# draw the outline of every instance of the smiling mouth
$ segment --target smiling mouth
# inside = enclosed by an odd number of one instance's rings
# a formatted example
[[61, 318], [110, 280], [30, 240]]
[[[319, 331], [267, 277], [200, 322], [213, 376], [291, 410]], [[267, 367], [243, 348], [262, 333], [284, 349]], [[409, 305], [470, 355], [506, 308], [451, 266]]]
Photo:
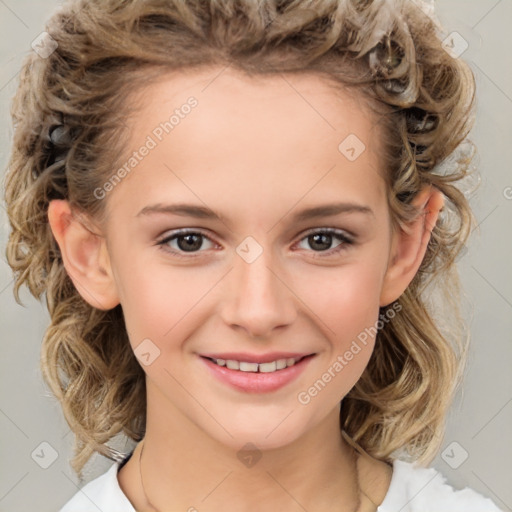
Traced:
[[211, 361], [218, 366], [225, 367], [228, 369], [242, 372], [257, 373], [272, 373], [280, 371], [293, 366], [304, 359], [314, 356], [314, 353], [309, 355], [296, 358], [288, 358], [278, 359], [274, 361], [262, 363], [248, 362], [226, 359], [216, 359], [204, 356], [200, 356]]

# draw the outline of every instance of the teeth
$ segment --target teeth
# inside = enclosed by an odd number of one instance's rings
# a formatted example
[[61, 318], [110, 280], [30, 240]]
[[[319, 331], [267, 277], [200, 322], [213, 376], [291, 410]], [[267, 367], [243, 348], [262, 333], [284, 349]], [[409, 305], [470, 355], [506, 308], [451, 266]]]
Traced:
[[245, 372], [252, 372], [271, 373], [294, 365], [298, 359], [292, 358], [287, 358], [285, 359], [280, 359], [275, 361], [264, 363], [259, 363], [245, 362], [233, 360], [217, 359], [213, 360], [218, 366], [225, 366], [229, 369], [242, 371]]
[[[285, 359], [281, 359], [276, 361], [276, 366], [277, 370], [283, 369], [287, 367], [287, 360]], [[294, 364], [293, 361], [294, 361], [293, 358], [291, 358], [289, 359], [293, 362], [290, 365], [290, 366]]]
[[277, 366], [276, 365], [276, 361], [272, 361], [274, 362], [263, 363], [259, 364], [259, 371], [262, 372], [268, 372], [268, 373], [276, 371]]
[[241, 371], [250, 372], [257, 372], [258, 370], [258, 363], [252, 363], [244, 362], [240, 362], [239, 364], [239, 368]]
[[234, 360], [226, 360], [226, 365], [228, 369], [238, 370], [240, 369], [240, 365], [238, 361]]

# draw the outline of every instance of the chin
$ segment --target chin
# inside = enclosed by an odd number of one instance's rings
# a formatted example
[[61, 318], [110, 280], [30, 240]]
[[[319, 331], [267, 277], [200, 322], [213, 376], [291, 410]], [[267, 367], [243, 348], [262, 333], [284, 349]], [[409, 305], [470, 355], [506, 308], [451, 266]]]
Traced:
[[[224, 422], [223, 426], [231, 435], [231, 436], [223, 429], [212, 431], [205, 431], [206, 434], [215, 439], [220, 443], [236, 452], [243, 449], [257, 449], [261, 451], [278, 449], [292, 443], [304, 434], [306, 430], [306, 426], [293, 423], [287, 419], [283, 420], [286, 416], [281, 415], [278, 419], [270, 416], [265, 420], [250, 422], [245, 421], [244, 424], [234, 424], [231, 422]], [[246, 447], [247, 444], [253, 445], [256, 448]]]

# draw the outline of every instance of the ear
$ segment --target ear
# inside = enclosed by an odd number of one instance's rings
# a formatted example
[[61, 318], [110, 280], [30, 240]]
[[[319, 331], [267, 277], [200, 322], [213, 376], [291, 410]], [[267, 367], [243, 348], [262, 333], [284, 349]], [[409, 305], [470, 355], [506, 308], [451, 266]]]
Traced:
[[100, 234], [94, 233], [85, 226], [85, 219], [80, 217], [70, 206], [69, 202], [65, 200], [52, 200], [49, 205], [48, 212], [48, 219], [53, 234], [59, 246], [65, 268], [79, 293], [93, 307], [103, 310], [109, 310], [119, 304], [119, 300], [117, 290], [111, 269], [110, 261], [105, 238]]
[[433, 230], [437, 221], [439, 213], [444, 204], [444, 196], [438, 189], [430, 185], [419, 192], [412, 202], [422, 213], [416, 220], [408, 224], [393, 234], [392, 247], [388, 266], [383, 282], [380, 299], [380, 307], [386, 306], [400, 297], [415, 276], [423, 260]]

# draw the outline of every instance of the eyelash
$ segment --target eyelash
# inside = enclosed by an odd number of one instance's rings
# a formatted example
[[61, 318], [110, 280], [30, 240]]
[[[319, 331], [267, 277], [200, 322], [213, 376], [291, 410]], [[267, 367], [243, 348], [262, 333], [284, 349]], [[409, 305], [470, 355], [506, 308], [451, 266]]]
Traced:
[[[332, 256], [346, 249], [350, 246], [354, 244], [354, 240], [349, 237], [342, 231], [332, 228], [320, 228], [308, 232], [298, 241], [300, 242], [316, 234], [325, 234], [332, 235], [340, 241], [341, 243], [334, 248], [323, 251], [310, 251], [315, 253], [315, 258], [324, 258]], [[211, 238], [200, 230], [184, 229], [184, 230], [175, 230], [172, 235], [168, 236], [157, 242], [159, 248], [179, 258], [195, 258], [200, 256], [200, 251], [191, 252], [179, 251], [169, 248], [166, 244], [171, 241], [190, 234], [199, 235], [215, 243]]]

